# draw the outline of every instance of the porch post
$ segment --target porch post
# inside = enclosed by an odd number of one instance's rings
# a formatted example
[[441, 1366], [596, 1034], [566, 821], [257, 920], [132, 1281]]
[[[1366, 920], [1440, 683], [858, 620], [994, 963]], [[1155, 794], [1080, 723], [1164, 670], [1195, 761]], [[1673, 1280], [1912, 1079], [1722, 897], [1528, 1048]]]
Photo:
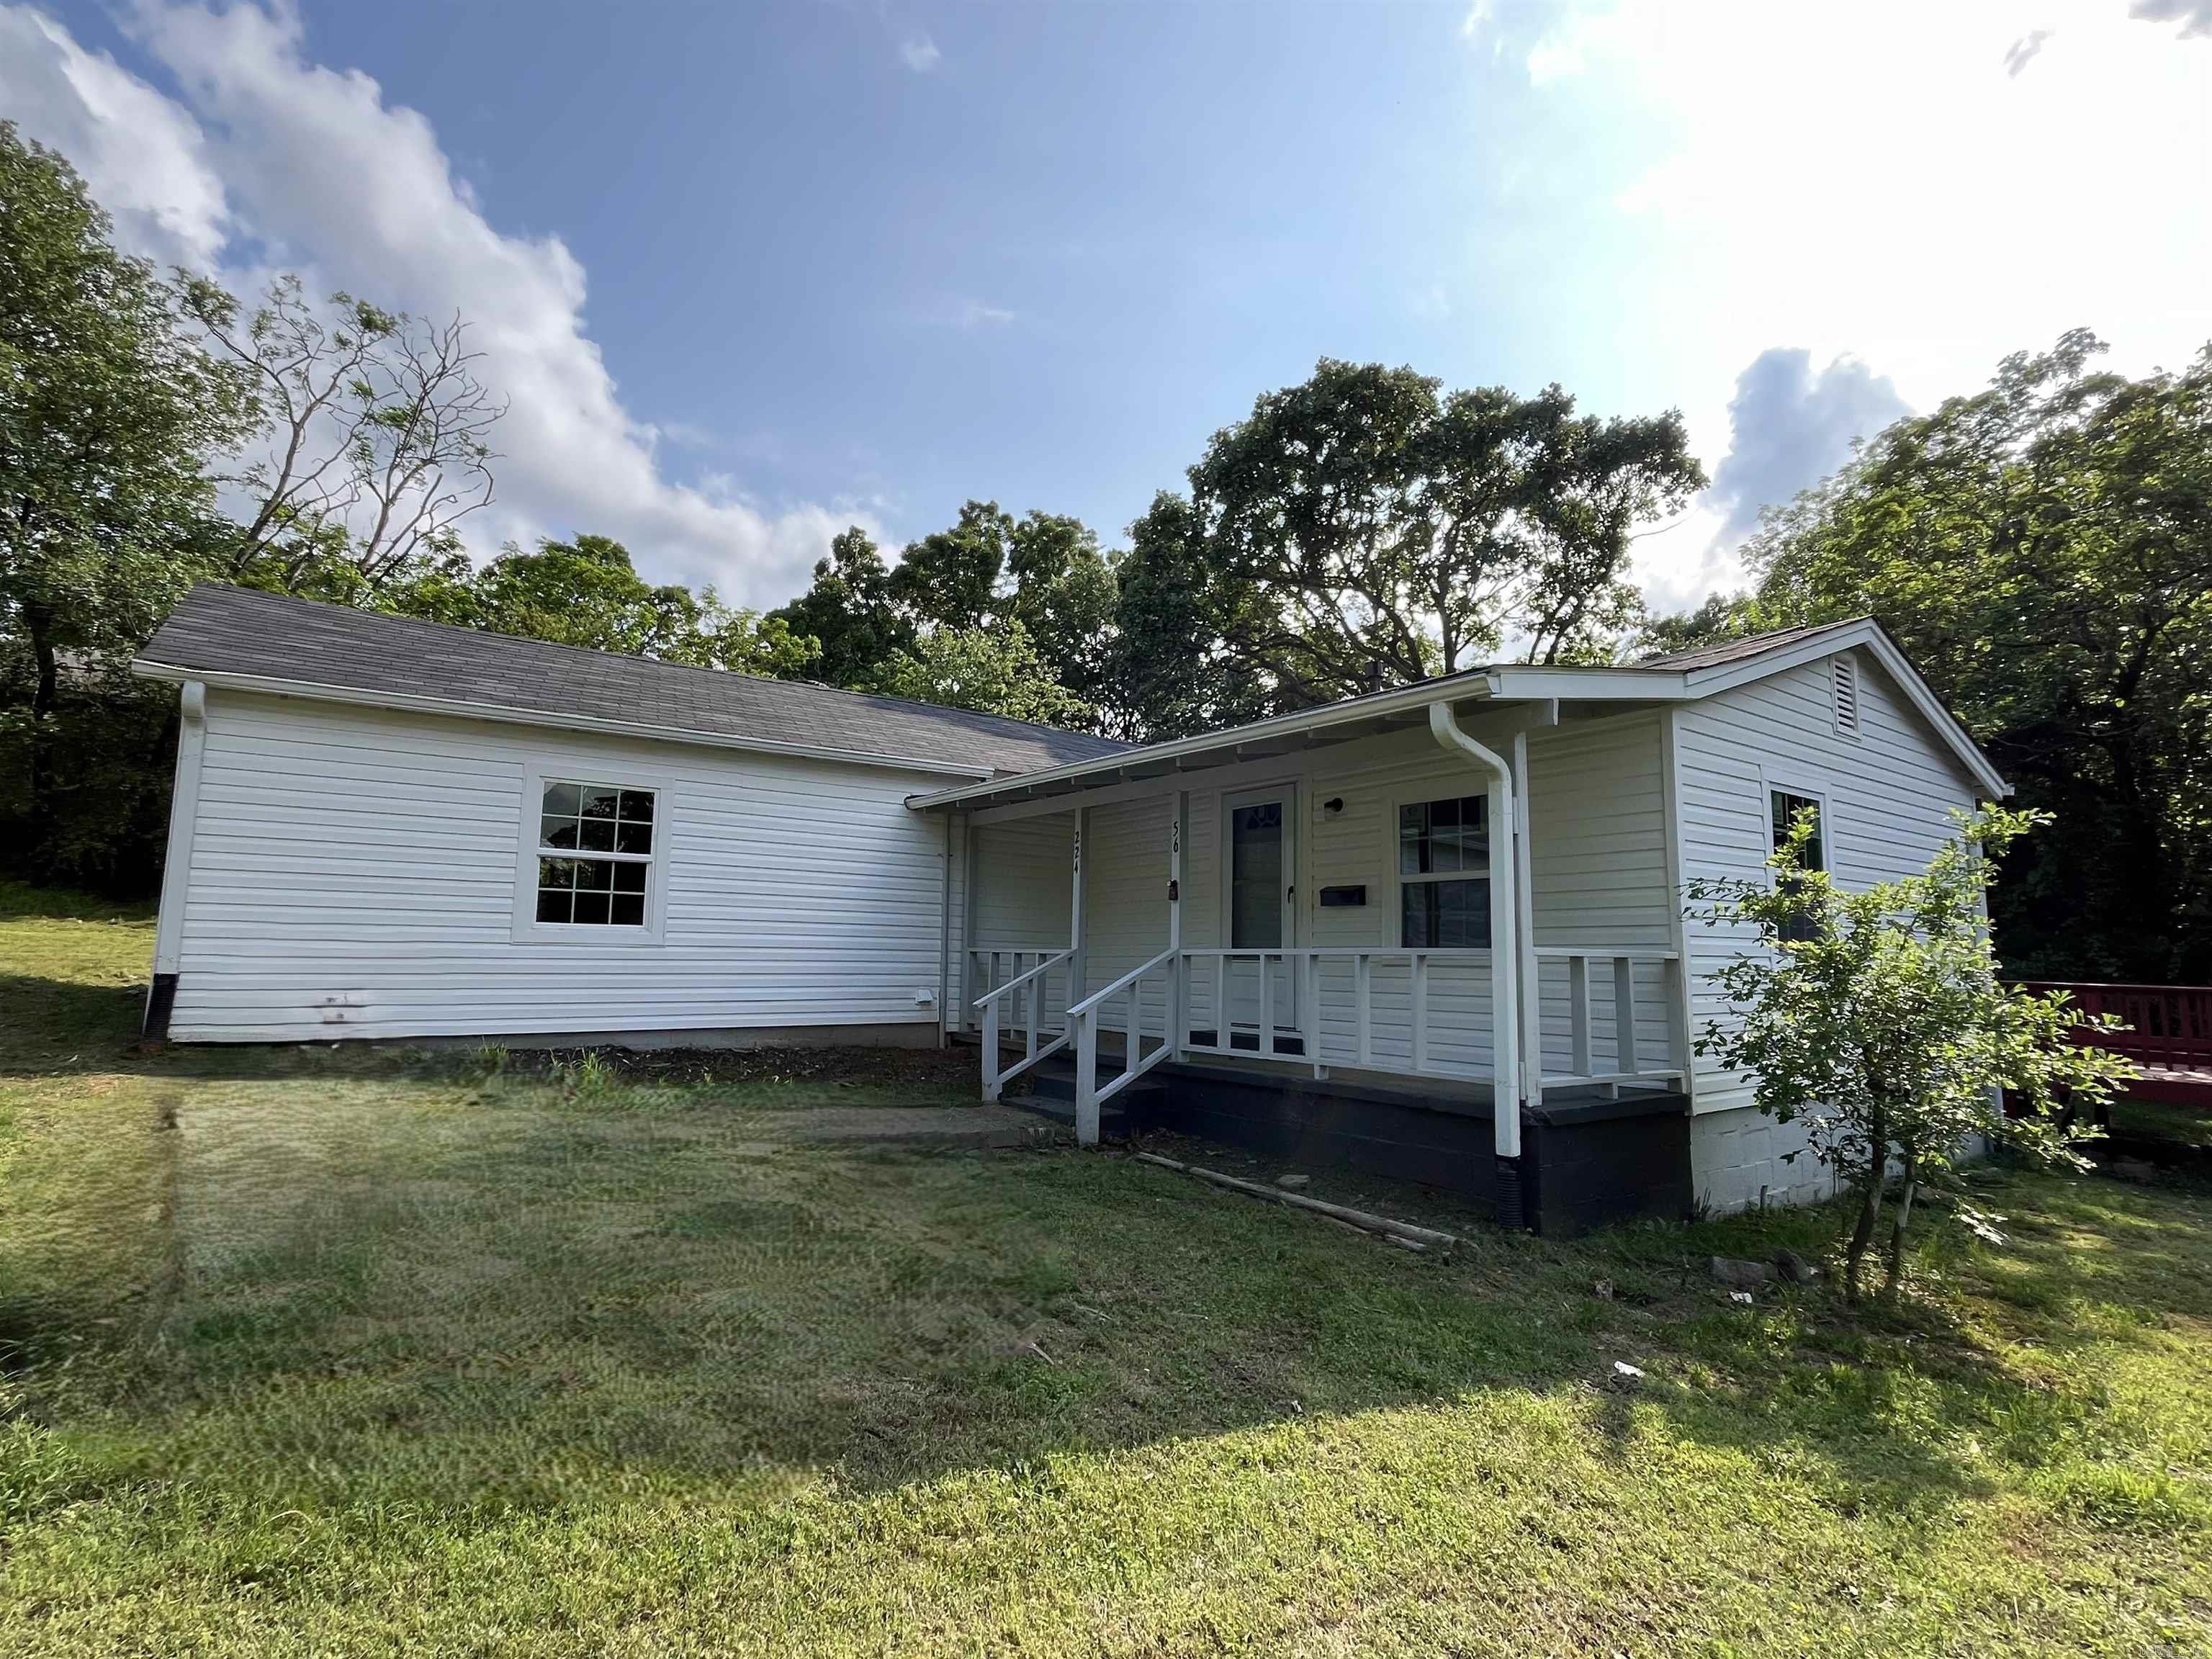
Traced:
[[1085, 838], [1088, 825], [1089, 808], [1079, 807], [1074, 810], [1072, 848], [1070, 956], [1068, 959], [1069, 987], [1067, 1006], [1072, 1006], [1085, 996], [1086, 980], [1087, 927], [1085, 900]]
[[1170, 1061], [1182, 1060], [1187, 1024], [1188, 1007], [1185, 963], [1182, 956], [1182, 845], [1188, 813], [1188, 792], [1178, 790], [1173, 798], [1170, 834], [1170, 858], [1168, 949], [1176, 953], [1170, 959], [1166, 1034]]
[[956, 814], [949, 811], [945, 813], [943, 863], [940, 910], [940, 945], [938, 990], [938, 1048], [947, 1047], [952, 996], [951, 951], [952, 898], [954, 888], [954, 822]]
[[956, 1030], [965, 1032], [969, 1018], [974, 1018], [975, 954], [979, 942], [978, 930], [981, 909], [981, 836], [972, 813], [964, 818], [963, 830], [965, 877], [959, 981], [962, 988]]

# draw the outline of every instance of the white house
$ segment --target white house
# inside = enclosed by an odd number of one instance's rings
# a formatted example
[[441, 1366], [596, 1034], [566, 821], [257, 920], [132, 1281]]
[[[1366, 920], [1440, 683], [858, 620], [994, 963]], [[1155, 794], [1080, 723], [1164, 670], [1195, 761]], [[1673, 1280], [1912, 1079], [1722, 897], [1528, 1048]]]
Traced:
[[1747, 1085], [1690, 1054], [1688, 1034], [1721, 1010], [1706, 978], [1743, 940], [1683, 921], [1680, 891], [1692, 877], [1755, 874], [1797, 806], [1819, 811], [1820, 856], [1846, 886], [1919, 869], [1949, 830], [1948, 814], [2008, 787], [1886, 634], [1869, 620], [1790, 631], [1623, 668], [1493, 666], [1193, 738], [1138, 748], [991, 716], [521, 641], [211, 585], [195, 588], [141, 655], [139, 673], [180, 683], [184, 720], [148, 1029], [187, 1042], [468, 1036], [504, 1041], [979, 1042], [983, 1089], [1058, 1094], [1085, 1140], [1148, 1121], [1453, 1186], [1551, 1231], [1703, 1200], [1721, 1209], [1819, 1190], [1792, 1135], [1748, 1109]]

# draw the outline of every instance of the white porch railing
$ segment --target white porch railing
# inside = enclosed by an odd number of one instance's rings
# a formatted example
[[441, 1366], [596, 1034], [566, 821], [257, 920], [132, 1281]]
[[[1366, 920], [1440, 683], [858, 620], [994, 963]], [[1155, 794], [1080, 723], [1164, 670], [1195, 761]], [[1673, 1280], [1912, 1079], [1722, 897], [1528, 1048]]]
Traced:
[[[1048, 1042], [1040, 1042], [1051, 1015], [1050, 982], [1054, 970], [1067, 963], [1073, 953], [1070, 948], [1054, 951], [1005, 947], [978, 947], [968, 952], [970, 968], [980, 968], [980, 982], [988, 988], [971, 1004], [981, 1014], [983, 1088], [984, 1100], [999, 1101], [1006, 1083], [1068, 1044], [1070, 1024], [1064, 1016], [1054, 1028], [1059, 1033]], [[1022, 1033], [1025, 1054], [1012, 1066], [1005, 1066], [1001, 1038], [1017, 1030]], [[1009, 969], [1011, 976], [1000, 980], [1001, 967]]]
[[[1615, 1093], [1621, 1084], [1686, 1079], [1689, 1056], [1685, 1027], [1681, 961], [1674, 951], [1622, 951], [1538, 947], [1538, 997], [1546, 1012], [1557, 987], [1546, 967], [1560, 963], [1565, 973], [1567, 1061], [1565, 1071], [1542, 1073], [1543, 1086], [1600, 1086]], [[1598, 1068], [1601, 1053], [1612, 1059], [1611, 1070]]]
[[[1170, 950], [1163, 952], [1071, 1006], [1068, 1012], [1076, 1051], [1076, 1128], [1079, 1143], [1093, 1144], [1098, 1137], [1100, 1106], [1176, 1051], [1176, 1045], [1166, 1036], [1180, 1024], [1176, 1012], [1184, 953]], [[1122, 1070], [1102, 1086], [1097, 1080], [1097, 1050], [1102, 1008], [1118, 997], [1124, 1001]], [[1145, 984], [1158, 978], [1165, 994], [1166, 1017], [1161, 1038], [1148, 1054], [1144, 1049]]]
[[[1078, 1138], [1095, 1136], [1097, 1107], [1161, 1061], [1194, 1054], [1297, 1063], [1324, 1077], [1331, 1067], [1486, 1083], [1493, 1078], [1490, 953], [1486, 951], [1310, 947], [1273, 950], [1168, 950], [1069, 1009], [1077, 1070]], [[1682, 1027], [1680, 961], [1672, 951], [1539, 948], [1536, 982], [1522, 989], [1537, 999], [1536, 1030], [1543, 1040], [1524, 1056], [1531, 1101], [1550, 1088], [1680, 1085], [1689, 1056]], [[1103, 1086], [1097, 1084], [1098, 1034], [1120, 1025], [1125, 1066]], [[1116, 999], [1123, 1005], [1115, 1021], [1101, 1014]]]

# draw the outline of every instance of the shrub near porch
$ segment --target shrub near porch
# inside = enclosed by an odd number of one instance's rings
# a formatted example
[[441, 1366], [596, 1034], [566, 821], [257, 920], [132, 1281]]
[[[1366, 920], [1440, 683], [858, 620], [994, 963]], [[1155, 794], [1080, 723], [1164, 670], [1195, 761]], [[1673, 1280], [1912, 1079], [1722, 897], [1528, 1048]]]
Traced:
[[[1474, 1229], [1455, 1257], [1425, 1260], [1104, 1154], [896, 1155], [796, 1144], [814, 1109], [973, 1098], [910, 1075], [625, 1076], [373, 1054], [199, 1050], [139, 1057], [126, 1041], [148, 926], [15, 892], [0, 927], [0, 1289], [9, 1419], [0, 1432], [0, 1646], [10, 1651], [880, 1652], [2140, 1652], [2201, 1648], [2212, 1597], [2212, 1197], [1993, 1171], [1975, 1202], [2010, 1218], [2003, 1252], [1937, 1228], [1917, 1252], [1908, 1311], [1849, 1323], [1820, 1293], [1779, 1292], [1742, 1309], [1686, 1264], [1832, 1241], [1835, 1216], [1799, 1212], [1551, 1245]], [[1449, 1224], [1420, 1194], [1365, 1192]]]

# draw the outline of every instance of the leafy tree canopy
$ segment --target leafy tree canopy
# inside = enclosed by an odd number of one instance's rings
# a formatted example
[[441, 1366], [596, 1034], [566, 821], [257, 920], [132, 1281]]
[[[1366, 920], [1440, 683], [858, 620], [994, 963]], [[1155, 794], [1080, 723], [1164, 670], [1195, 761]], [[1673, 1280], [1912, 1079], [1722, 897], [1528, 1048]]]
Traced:
[[881, 665], [913, 640], [913, 627], [892, 596], [890, 571], [878, 547], [861, 528], [853, 526], [833, 539], [828, 556], [816, 563], [811, 588], [791, 603], [769, 614], [769, 622], [781, 622], [793, 636], [816, 640], [820, 653], [815, 672], [830, 684], [850, 687], [869, 684]]
[[127, 680], [127, 660], [201, 568], [217, 538], [209, 461], [246, 429], [248, 404], [238, 379], [204, 353], [180, 326], [180, 296], [146, 264], [114, 251], [108, 222], [68, 162], [0, 120], [0, 773], [14, 781], [0, 805], [0, 837], [7, 860], [42, 877], [103, 884], [124, 878], [128, 855], [161, 823], [166, 789], [164, 706]]
[[895, 654], [872, 689], [886, 694], [1080, 730], [1092, 724], [1095, 711], [1053, 678], [1023, 623], [1012, 618], [994, 625], [959, 628], [939, 624], [922, 629], [911, 647]]
[[1626, 577], [1631, 532], [1638, 524], [1681, 505], [1705, 481], [1677, 412], [1635, 420], [1576, 416], [1573, 399], [1556, 386], [1525, 400], [1499, 387], [1443, 395], [1439, 382], [1410, 370], [1323, 360], [1308, 382], [1261, 397], [1249, 418], [1216, 434], [1189, 477], [1206, 556], [1242, 593], [1214, 607], [1227, 656], [1270, 686], [1279, 707], [1299, 707], [1457, 670], [1510, 645], [1533, 662], [1610, 657], [1618, 632], [1641, 611]]
[[711, 586], [697, 592], [678, 584], [653, 586], [637, 576], [628, 549], [611, 538], [585, 533], [570, 541], [541, 540], [533, 552], [510, 547], [481, 569], [471, 569], [462, 557], [448, 558], [381, 597], [382, 608], [462, 626], [678, 663], [787, 678], [802, 677], [818, 658], [819, 647], [810, 637], [793, 635], [787, 621], [723, 605]]
[[2212, 976], [2212, 347], [2183, 370], [2132, 380], [2094, 368], [2101, 343], [2075, 331], [2049, 352], [2008, 358], [1988, 389], [1891, 425], [1838, 474], [1771, 518], [1747, 551], [1760, 580], [1747, 621], [1771, 628], [1872, 613], [1887, 627], [2007, 772], [2023, 805], [2050, 810], [2057, 820], [2014, 848], [1994, 900], [2008, 963], [2023, 973], [2201, 982]]
[[995, 501], [969, 501], [963, 504], [955, 525], [909, 544], [898, 565], [890, 572], [890, 596], [916, 624], [935, 624], [957, 629], [972, 629], [982, 626], [997, 614], [1013, 520]]

